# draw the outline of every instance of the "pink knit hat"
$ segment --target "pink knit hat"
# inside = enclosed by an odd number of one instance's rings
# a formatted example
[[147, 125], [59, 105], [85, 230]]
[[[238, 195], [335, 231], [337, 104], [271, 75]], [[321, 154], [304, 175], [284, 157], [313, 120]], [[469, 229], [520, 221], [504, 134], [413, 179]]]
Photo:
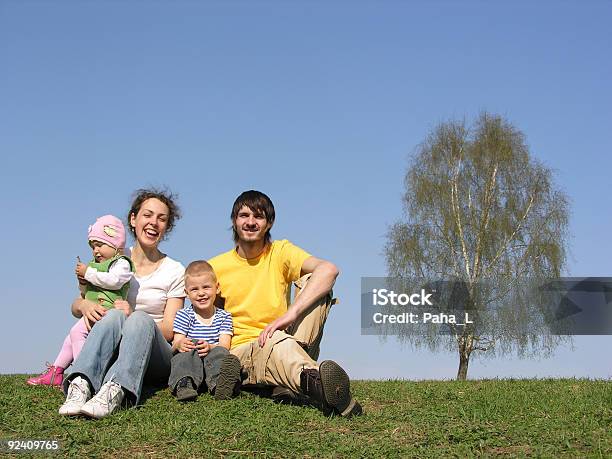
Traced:
[[88, 233], [88, 240], [92, 241], [93, 240], [102, 242], [116, 249], [122, 249], [125, 247], [126, 235], [124, 226], [120, 219], [112, 215], [104, 215], [106, 216], [99, 217], [93, 225], [89, 226]]

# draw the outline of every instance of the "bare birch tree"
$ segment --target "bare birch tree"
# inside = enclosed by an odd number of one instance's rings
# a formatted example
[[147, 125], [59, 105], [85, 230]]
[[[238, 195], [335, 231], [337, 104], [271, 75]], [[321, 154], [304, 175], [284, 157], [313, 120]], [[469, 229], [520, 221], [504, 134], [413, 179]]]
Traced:
[[[523, 134], [500, 116], [482, 113], [471, 127], [460, 121], [440, 123], [418, 148], [409, 165], [405, 178], [405, 192], [403, 199], [405, 218], [389, 228], [385, 252], [389, 277], [459, 280], [464, 283], [475, 310], [481, 310], [493, 302], [512, 296], [517, 279], [532, 278], [554, 278], [560, 276], [566, 262], [567, 232], [569, 207], [566, 195], [554, 187], [551, 171], [531, 156]], [[529, 304], [521, 304], [516, 294], [511, 309], [499, 308], [493, 318], [478, 325], [460, 327], [450, 326], [450, 333], [444, 335], [434, 331], [428, 335], [407, 334], [402, 337], [416, 347], [457, 349], [459, 356], [457, 379], [466, 379], [470, 358], [475, 351], [483, 351], [489, 355], [516, 352], [520, 357], [536, 352], [549, 352], [564, 338], [540, 332], [541, 322], [529, 316]]]

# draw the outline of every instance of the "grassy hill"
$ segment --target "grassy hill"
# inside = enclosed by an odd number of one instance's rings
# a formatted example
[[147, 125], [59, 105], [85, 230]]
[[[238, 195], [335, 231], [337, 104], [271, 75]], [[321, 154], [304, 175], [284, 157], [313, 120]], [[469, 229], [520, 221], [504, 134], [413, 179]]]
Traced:
[[61, 440], [61, 455], [88, 457], [332, 457], [397, 457], [484, 456], [612, 457], [612, 382], [568, 379], [543, 380], [429, 381], [357, 381], [353, 383], [355, 396], [362, 402], [366, 415], [356, 419], [326, 418], [313, 408], [273, 404], [270, 400], [246, 394], [232, 401], [218, 402], [205, 394], [192, 404], [178, 404], [165, 389], [154, 393], [137, 409], [125, 410], [100, 421], [61, 417], [56, 413], [64, 398], [59, 390], [25, 386], [26, 375], [0, 375], [0, 439], [38, 439]]

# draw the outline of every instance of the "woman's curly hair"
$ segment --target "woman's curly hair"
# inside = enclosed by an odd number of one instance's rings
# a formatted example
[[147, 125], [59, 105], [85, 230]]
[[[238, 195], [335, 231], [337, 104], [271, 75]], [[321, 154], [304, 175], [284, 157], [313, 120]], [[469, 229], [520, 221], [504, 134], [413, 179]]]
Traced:
[[172, 192], [167, 188], [143, 188], [135, 191], [132, 204], [128, 214], [128, 226], [133, 236], [136, 238], [135, 229], [130, 223], [132, 215], [136, 216], [140, 210], [143, 203], [147, 200], [153, 198], [157, 199], [166, 205], [169, 210], [167, 225], [164, 237], [164, 240], [174, 227], [176, 220], [181, 219], [181, 212], [179, 207], [176, 203], [178, 195]]

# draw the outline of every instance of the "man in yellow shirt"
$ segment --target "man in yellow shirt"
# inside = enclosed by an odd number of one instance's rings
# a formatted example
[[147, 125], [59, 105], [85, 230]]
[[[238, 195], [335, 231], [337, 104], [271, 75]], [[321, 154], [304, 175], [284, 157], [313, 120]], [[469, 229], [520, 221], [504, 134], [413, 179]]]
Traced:
[[[327, 415], [334, 413], [347, 417], [361, 414], [362, 408], [351, 395], [349, 377], [337, 363], [329, 360], [317, 364], [318, 349], [325, 321], [332, 303], [331, 291], [338, 273], [337, 267], [331, 263], [313, 256], [286, 240], [271, 241], [270, 231], [275, 219], [274, 207], [269, 197], [258, 191], [250, 190], [241, 194], [234, 203], [231, 216], [235, 248], [209, 260], [217, 276], [225, 309], [233, 315], [234, 333], [231, 352], [241, 360], [242, 371], [246, 374], [245, 385], [279, 386], [304, 396]], [[310, 278], [290, 306], [286, 300], [292, 282], [302, 281], [301, 277], [308, 274]]]

